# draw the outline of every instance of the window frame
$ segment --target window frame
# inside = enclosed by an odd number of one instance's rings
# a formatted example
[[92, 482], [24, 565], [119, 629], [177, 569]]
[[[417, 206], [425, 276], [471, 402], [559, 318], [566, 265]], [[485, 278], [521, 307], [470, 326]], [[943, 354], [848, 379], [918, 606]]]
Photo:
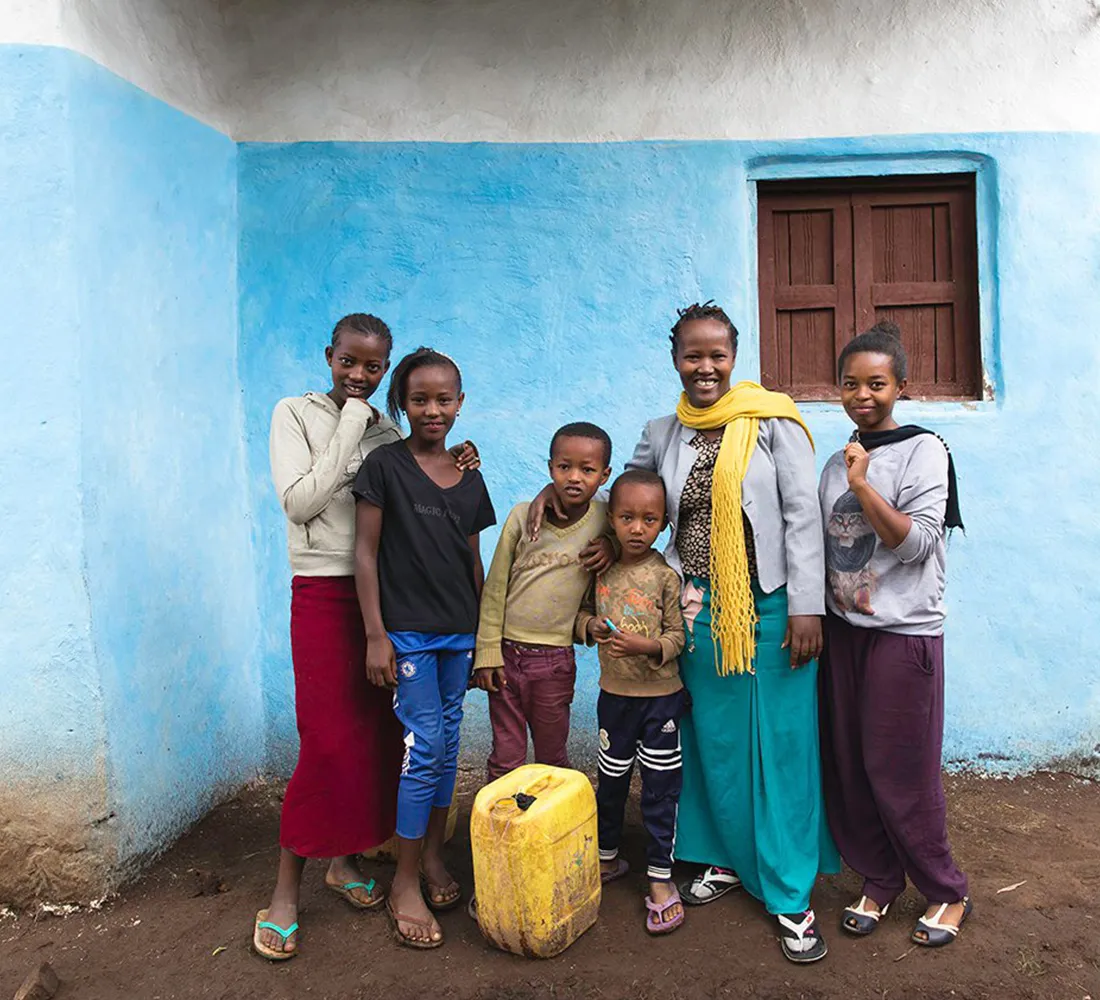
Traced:
[[[758, 373], [760, 338], [760, 280], [758, 254], [758, 185], [763, 182], [796, 181], [804, 185], [864, 182], [874, 179], [913, 183], [941, 174], [971, 174], [974, 178], [974, 221], [976, 240], [977, 319], [979, 356], [978, 398], [938, 397], [904, 403], [913, 418], [922, 413], [995, 411], [1004, 397], [1003, 372], [999, 357], [999, 291], [996, 280], [998, 196], [995, 160], [982, 152], [966, 150], [904, 150], [894, 153], [880, 150], [852, 153], [861, 144], [845, 140], [836, 156], [802, 152], [787, 155], [778, 143], [774, 150], [763, 149], [745, 163], [744, 177], [748, 192], [748, 206], [743, 277], [745, 296], [743, 351], [755, 349]], [[836, 397], [802, 400], [800, 405], [833, 409]]]

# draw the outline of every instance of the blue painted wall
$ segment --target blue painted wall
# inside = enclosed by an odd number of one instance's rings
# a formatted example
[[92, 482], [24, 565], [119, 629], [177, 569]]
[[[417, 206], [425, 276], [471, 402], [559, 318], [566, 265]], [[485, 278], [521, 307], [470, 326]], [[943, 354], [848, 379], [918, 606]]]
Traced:
[[236, 144], [80, 56], [60, 49], [0, 47], [0, 110], [6, 125], [0, 171], [6, 233], [0, 244], [0, 297], [11, 326], [0, 413], [15, 437], [1, 458], [0, 511], [4, 516], [0, 655], [6, 685], [0, 704], [0, 762], [28, 760], [58, 777], [85, 766], [106, 770], [107, 800], [100, 813], [119, 864], [161, 848], [226, 792], [254, 776], [261, 766], [264, 730], [255, 642], [258, 622], [237, 368]]
[[122, 858], [159, 846], [258, 771], [262, 757], [263, 726], [255, 643], [257, 616], [236, 356], [236, 147], [233, 142], [86, 60], [78, 59], [73, 68], [71, 116], [77, 157], [76, 184], [79, 296], [84, 517], [94, 636], [104, 691], [112, 799], [118, 801]]
[[0, 46], [0, 279], [5, 362], [0, 367], [0, 411], [5, 434], [0, 456], [0, 769], [0, 794], [25, 795], [29, 786], [48, 798], [79, 799], [83, 814], [103, 811], [105, 740], [101, 694], [92, 641], [90, 602], [84, 579], [79, 386], [80, 331], [73, 319], [76, 310], [73, 216], [72, 138], [69, 130], [67, 61], [61, 51]]
[[[394, 326], [400, 352], [430, 342], [461, 361], [469, 399], [460, 430], [479, 442], [500, 515], [543, 483], [548, 436], [564, 420], [592, 418], [613, 433], [619, 469], [645, 419], [671, 410], [679, 388], [668, 358], [667, 331], [677, 305], [711, 296], [725, 303], [743, 329], [738, 375], [758, 376], [753, 182], [761, 177], [973, 168], [978, 174], [983, 335], [993, 400], [973, 405], [911, 405], [908, 416], [942, 430], [957, 456], [969, 533], [951, 541], [947, 757], [954, 762], [1013, 771], [1065, 758], [1098, 762], [1100, 683], [1081, 635], [1100, 609], [1092, 579], [1100, 549], [1093, 506], [1100, 489], [1094, 422], [1100, 344], [1092, 334], [1100, 288], [1100, 136], [1027, 134], [762, 143], [641, 143], [610, 145], [247, 144], [240, 147], [77, 55], [54, 49], [0, 46], [0, 299], [9, 330], [0, 384], [0, 416], [8, 433], [0, 463], [0, 633], [0, 769], [8, 778], [0, 793], [30, 806], [64, 798], [74, 824], [99, 831], [114, 865], [157, 851], [220, 796], [267, 766], [285, 772], [295, 757], [284, 524], [269, 483], [266, 425], [276, 399], [327, 385], [322, 353], [334, 320], [349, 310], [375, 310]], [[588, 656], [578, 688], [575, 749], [580, 760], [591, 745], [596, 668]], [[847, 437], [847, 423], [834, 406], [806, 407], [824, 458]], [[483, 694], [469, 697], [468, 760], [477, 767], [488, 743]]]
[[[1100, 136], [1015, 134], [761, 143], [635, 143], [614, 145], [244, 144], [239, 151], [241, 372], [254, 511], [270, 761], [281, 769], [293, 761], [294, 728], [287, 632], [288, 580], [282, 517], [269, 484], [266, 424], [278, 397], [327, 387], [322, 351], [336, 317], [351, 310], [377, 311], [393, 326], [398, 353], [428, 342], [454, 355], [462, 365], [468, 397], [460, 431], [481, 445], [485, 474], [501, 514], [542, 484], [548, 436], [564, 420], [592, 418], [612, 432], [618, 469], [647, 418], [671, 411], [678, 390], [665, 339], [676, 305], [712, 297], [724, 303], [743, 330], [737, 376], [759, 376], [753, 177], [827, 172], [868, 174], [953, 168], [960, 159], [979, 172], [983, 315], [987, 368], [997, 399], [972, 406], [911, 404], [906, 418], [928, 422], [948, 436], [959, 467], [968, 534], [953, 538], [950, 551], [949, 696], [946, 755], [954, 763], [1015, 770], [1065, 756], [1088, 757], [1100, 743], [1100, 678], [1080, 637], [1100, 609], [1092, 581], [1100, 551], [1094, 509], [1100, 478], [1094, 417], [1100, 344], [1092, 334], [1100, 284]], [[824, 404], [806, 407], [824, 461], [849, 433], [842, 412]], [[577, 749], [591, 740], [596, 676], [589, 660], [577, 693]], [[466, 745], [473, 763], [485, 752], [484, 695], [473, 694]]]

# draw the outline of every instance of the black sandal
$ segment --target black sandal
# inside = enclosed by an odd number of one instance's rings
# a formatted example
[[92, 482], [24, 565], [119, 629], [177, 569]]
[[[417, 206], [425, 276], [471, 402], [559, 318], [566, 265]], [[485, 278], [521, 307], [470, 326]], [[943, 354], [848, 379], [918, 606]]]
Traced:
[[[792, 962], [800, 964], [812, 963], [823, 959], [828, 951], [825, 940], [816, 929], [814, 911], [810, 909], [801, 914], [793, 914], [789, 917], [782, 914], [776, 915], [781, 929], [780, 943], [784, 956]], [[802, 917], [798, 924], [792, 918]]]
[[[436, 885], [422, 873], [421, 878], [422, 893], [426, 904], [430, 910], [437, 913], [446, 912], [460, 906], [462, 899], [462, 891], [460, 883], [453, 879], [449, 885], [445, 886]], [[435, 896], [441, 897], [438, 901]]]
[[699, 906], [715, 901], [730, 891], [740, 888], [742, 884], [740, 879], [733, 871], [715, 866], [709, 866], [689, 883], [685, 883], [679, 887], [682, 902], [688, 905]]
[[881, 918], [887, 914], [892, 904], [887, 904], [878, 911], [867, 910], [864, 905], [870, 901], [866, 895], [862, 895], [857, 903], [843, 910], [842, 928], [853, 935], [862, 936], [870, 935], [876, 929]]
[[[969, 896], [964, 896], [961, 901], [965, 906], [958, 925], [944, 924], [940, 921], [950, 903], [942, 903], [934, 915], [930, 918], [922, 916], [918, 919], [916, 927], [912, 933], [911, 940], [917, 945], [927, 947], [940, 947], [948, 945], [954, 941], [964, 923], [973, 910], [972, 902]], [[917, 936], [922, 933], [926, 936], [923, 939]]]

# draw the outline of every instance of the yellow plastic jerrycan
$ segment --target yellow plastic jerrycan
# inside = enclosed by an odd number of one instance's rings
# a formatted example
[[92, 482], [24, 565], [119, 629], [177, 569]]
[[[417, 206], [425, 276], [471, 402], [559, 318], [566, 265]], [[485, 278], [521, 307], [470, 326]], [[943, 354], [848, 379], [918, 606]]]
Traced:
[[479, 790], [471, 815], [471, 836], [478, 921], [484, 936], [499, 949], [530, 957], [548, 958], [559, 954], [596, 922], [601, 898], [595, 797], [589, 779], [577, 771], [537, 764], [522, 766]]

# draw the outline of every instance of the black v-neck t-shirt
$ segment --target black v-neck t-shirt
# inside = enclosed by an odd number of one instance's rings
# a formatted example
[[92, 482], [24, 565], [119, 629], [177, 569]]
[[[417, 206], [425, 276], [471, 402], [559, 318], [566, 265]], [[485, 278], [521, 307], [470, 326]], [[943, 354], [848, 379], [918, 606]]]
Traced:
[[403, 440], [375, 448], [362, 464], [352, 488], [357, 500], [382, 508], [383, 516], [378, 562], [382, 618], [387, 631], [415, 631], [442, 634], [476, 633], [478, 622], [478, 603], [474, 574], [474, 559], [468, 538], [496, 523], [495, 513], [480, 471], [465, 471], [456, 486], [442, 489], [423, 471]]

